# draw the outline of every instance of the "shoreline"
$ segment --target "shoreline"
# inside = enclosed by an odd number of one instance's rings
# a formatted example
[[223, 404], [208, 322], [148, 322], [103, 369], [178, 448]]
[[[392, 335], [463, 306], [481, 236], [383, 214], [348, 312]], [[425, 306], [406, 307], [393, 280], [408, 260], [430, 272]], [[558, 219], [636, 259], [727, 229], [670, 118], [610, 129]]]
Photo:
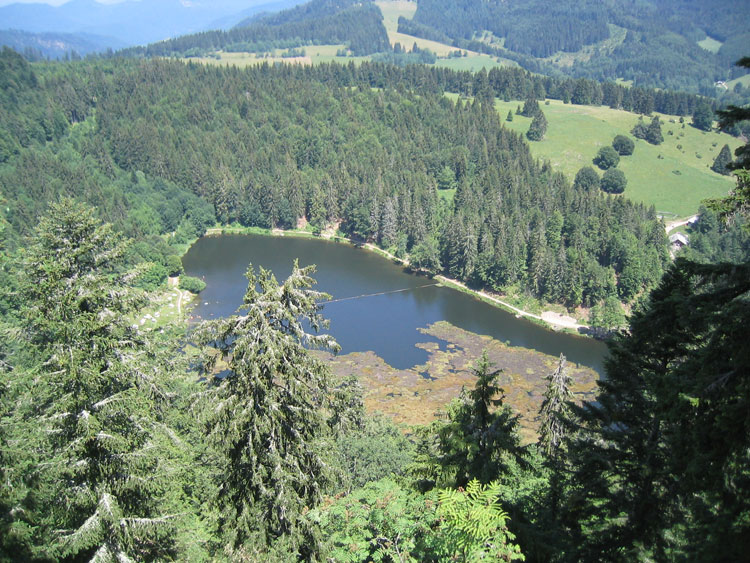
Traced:
[[[514, 315], [518, 318], [524, 318], [549, 330], [556, 331], [564, 331], [581, 336], [590, 336], [582, 332], [592, 329], [589, 325], [581, 324], [571, 317], [550, 311], [544, 311], [539, 315], [519, 308], [484, 290], [475, 290], [460, 281], [438, 274], [429, 274], [446, 287], [459, 291], [470, 294], [488, 304], [502, 309]], [[303, 238], [312, 238], [348, 244], [366, 249], [405, 267], [410, 267], [408, 260], [399, 258], [369, 242], [359, 242], [344, 236], [338, 235], [331, 231], [315, 234], [311, 232], [297, 229], [284, 230], [280, 229], [268, 229], [253, 227], [243, 227], [221, 226], [207, 229], [203, 236], [217, 236], [225, 234], [253, 234], [280, 237], [289, 236]], [[187, 246], [188, 250], [195, 241]]]

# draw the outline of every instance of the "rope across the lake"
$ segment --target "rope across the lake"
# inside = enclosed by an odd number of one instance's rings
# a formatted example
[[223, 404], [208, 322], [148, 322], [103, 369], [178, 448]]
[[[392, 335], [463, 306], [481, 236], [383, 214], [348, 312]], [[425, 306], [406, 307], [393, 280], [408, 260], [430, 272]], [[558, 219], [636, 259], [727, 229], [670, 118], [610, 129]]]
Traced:
[[441, 285], [438, 283], [433, 283], [431, 284], [427, 284], [415, 287], [399, 289], [375, 293], [365, 294], [354, 296], [341, 298], [337, 299], [333, 299], [329, 301], [322, 302], [323, 305], [333, 303], [352, 300], [376, 296], [391, 294], [409, 291], [429, 287]]

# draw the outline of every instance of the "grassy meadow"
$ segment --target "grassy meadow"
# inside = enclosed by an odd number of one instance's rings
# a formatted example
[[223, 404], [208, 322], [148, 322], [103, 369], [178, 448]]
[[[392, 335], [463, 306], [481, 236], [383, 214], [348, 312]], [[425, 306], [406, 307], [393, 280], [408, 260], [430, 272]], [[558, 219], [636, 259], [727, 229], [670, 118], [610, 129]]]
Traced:
[[727, 87], [731, 89], [738, 83], [742, 84], [744, 88], [750, 88], [750, 74], [746, 74], [742, 76], [727, 82]]
[[408, 19], [412, 19], [417, 8], [417, 3], [404, 0], [379, 0], [374, 3], [380, 8], [383, 15], [383, 22], [387, 32], [391, 45], [399, 43], [405, 48], [410, 50], [415, 42], [420, 49], [429, 49], [438, 56], [446, 56], [451, 52], [456, 50], [455, 48], [445, 44], [404, 34], [397, 31], [398, 25], [398, 18], [402, 16]]
[[239, 68], [243, 68], [264, 63], [273, 64], [277, 62], [295, 63], [302, 64], [311, 64], [312, 62], [309, 56], [292, 58], [282, 58], [281, 55], [282, 50], [277, 50], [266, 56], [263, 54], [240, 52], [231, 52], [217, 51], [216, 56], [202, 57], [193, 57], [183, 60], [188, 61], [199, 62], [204, 64], [226, 66], [235, 66]]
[[624, 42], [627, 33], [626, 29], [613, 24], [608, 24], [611, 36], [607, 39], [594, 44], [585, 46], [577, 52], [569, 53], [570, 52], [559, 51], [543, 60], [561, 67], [569, 67], [578, 62], [588, 62], [595, 53], [610, 53]]
[[371, 57], [337, 56], [336, 53], [345, 47], [342, 43], [338, 45], [310, 45], [301, 47], [305, 52], [305, 56], [299, 57], [285, 57], [281, 56], [289, 49], [276, 49], [265, 54], [261, 53], [231, 52], [218, 51], [215, 56], [190, 58], [186, 60], [207, 64], [227, 66], [235, 66], [239, 68], [265, 63], [272, 64], [278, 63], [297, 64], [313, 64], [336, 61], [345, 64], [352, 61], [357, 64], [365, 60], [369, 60]]
[[706, 36], [707, 37], [697, 43], [700, 47], [714, 54], [718, 53], [723, 44], [722, 42], [716, 39]]
[[446, 68], [457, 71], [468, 71], [475, 72], [479, 71], [483, 68], [487, 70], [497, 67], [519, 66], [513, 61], [483, 54], [464, 51], [469, 53], [466, 57], [454, 58], [438, 58], [434, 66], [441, 68]]
[[460, 71], [478, 71], [484, 68], [488, 70], [494, 67], [505, 66], [518, 66], [514, 61], [508, 60], [466, 50], [462, 50], [468, 56], [457, 58], [446, 58], [448, 54], [457, 50], [455, 47], [442, 43], [416, 37], [398, 32], [398, 18], [402, 16], [407, 19], [411, 19], [416, 11], [417, 3], [405, 0], [379, 0], [374, 3], [379, 7], [383, 15], [384, 23], [391, 45], [399, 43], [409, 51], [415, 43], [421, 49], [428, 49], [440, 57], [434, 66]]
[[[594, 166], [592, 160], [600, 148], [611, 143], [616, 134], [626, 135], [635, 141], [634, 155], [622, 157], [618, 166], [625, 174], [628, 181], [625, 194], [630, 199], [652, 205], [667, 218], [689, 216], [696, 213], [702, 199], [726, 195], [734, 184], [733, 179], [713, 172], [709, 168], [725, 143], [733, 150], [741, 144], [740, 140], [723, 133], [703, 132], [691, 126], [689, 116], [682, 125], [677, 116], [661, 115], [664, 142], [656, 147], [634, 137], [629, 133], [638, 120], [638, 115], [605, 107], [579, 106], [551, 100], [548, 105], [540, 105], [549, 123], [545, 138], [539, 142], [530, 142], [532, 154], [548, 161], [572, 180], [579, 169], [587, 165]], [[498, 101], [495, 106], [504, 121], [509, 111], [513, 112], [513, 122], [504, 122], [508, 128], [523, 133], [528, 130], [531, 119], [515, 114], [519, 101], [506, 102]], [[644, 118], [647, 125], [650, 118]]]
[[[461, 51], [467, 55], [459, 58], [447, 58], [449, 54], [457, 50], [454, 46], [438, 42], [420, 38], [398, 32], [398, 18], [402, 16], [410, 20], [416, 11], [417, 3], [404, 0], [380, 0], [375, 3], [383, 14], [385, 27], [392, 46], [399, 42], [405, 50], [410, 50], [415, 43], [420, 49], [428, 49], [437, 55], [438, 59], [435, 66], [454, 70], [475, 72], [484, 68], [488, 70], [495, 67], [517, 66], [517, 63], [511, 60], [466, 50]], [[352, 62], [358, 64], [366, 60], [370, 60], [370, 56], [338, 56], [337, 52], [346, 46], [340, 45], [320, 45], [304, 46], [305, 56], [288, 58], [281, 56], [287, 49], [277, 49], [267, 53], [242, 53], [218, 51], [212, 56], [183, 59], [212, 65], [233, 66], [240, 68], [265, 63], [314, 64], [334, 61], [345, 64]]]

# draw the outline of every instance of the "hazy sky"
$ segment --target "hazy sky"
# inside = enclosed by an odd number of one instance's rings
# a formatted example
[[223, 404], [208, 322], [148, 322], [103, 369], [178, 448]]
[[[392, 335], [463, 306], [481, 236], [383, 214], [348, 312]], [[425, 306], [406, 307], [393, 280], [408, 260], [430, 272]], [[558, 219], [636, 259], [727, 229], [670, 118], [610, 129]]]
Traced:
[[[44, 3], [56, 6], [58, 6], [65, 3], [70, 0], [0, 0], [0, 6], [3, 6], [15, 3]], [[106, 4], [116, 3], [125, 0], [97, 0], [98, 2]], [[140, 0], [143, 1], [149, 1], [147, 0]]]

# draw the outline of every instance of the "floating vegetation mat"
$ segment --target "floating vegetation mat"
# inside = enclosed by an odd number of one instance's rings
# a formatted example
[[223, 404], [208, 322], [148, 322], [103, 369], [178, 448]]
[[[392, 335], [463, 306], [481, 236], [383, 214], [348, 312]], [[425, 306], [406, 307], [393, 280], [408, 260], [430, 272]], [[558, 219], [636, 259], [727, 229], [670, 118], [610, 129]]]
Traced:
[[[536, 418], [546, 389], [546, 378], [557, 366], [558, 358], [534, 350], [507, 345], [488, 336], [475, 334], [456, 327], [445, 321], [439, 321], [420, 331], [440, 339], [447, 344], [425, 343], [416, 345], [428, 352], [429, 356], [427, 363], [403, 370], [393, 368], [373, 352], [358, 352], [328, 358], [335, 374], [343, 376], [353, 374], [358, 376], [365, 390], [365, 403], [368, 411], [379, 411], [391, 416], [397, 423], [412, 424], [425, 424], [435, 419], [440, 411], [453, 399], [458, 397], [462, 386], [472, 389], [476, 379], [470, 370], [485, 348], [494, 366], [503, 370], [500, 376], [500, 383], [505, 392], [505, 401], [521, 418], [522, 438], [524, 442], [535, 441], [537, 428]], [[573, 380], [572, 388], [577, 400], [593, 400], [598, 375], [591, 369], [568, 361], [568, 372]]]

